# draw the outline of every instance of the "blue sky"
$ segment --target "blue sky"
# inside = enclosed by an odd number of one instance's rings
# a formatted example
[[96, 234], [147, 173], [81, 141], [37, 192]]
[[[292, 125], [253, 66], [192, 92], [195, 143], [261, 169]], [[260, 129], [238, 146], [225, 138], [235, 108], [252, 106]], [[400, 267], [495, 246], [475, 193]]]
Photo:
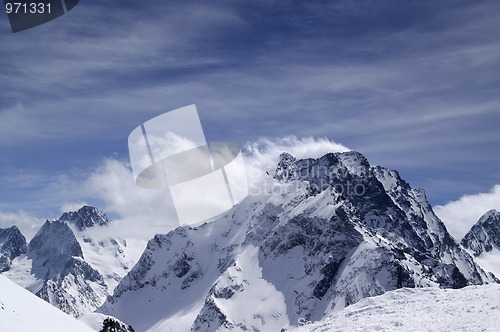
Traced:
[[111, 160], [128, 161], [127, 136], [137, 125], [155, 116], [179, 107], [196, 103], [208, 141], [231, 141], [243, 145], [263, 137], [271, 139], [288, 136], [326, 138], [363, 153], [373, 163], [396, 169], [414, 187], [423, 187], [432, 204], [445, 204], [462, 196], [488, 192], [500, 182], [500, 38], [500, 4], [496, 1], [260, 1], [190, 1], [144, 2], [123, 0], [118, 6], [115, 1], [83, 1], [69, 13], [44, 25], [14, 34], [10, 30], [6, 14], [0, 15], [0, 208], [3, 213], [22, 211], [40, 218], [58, 217], [63, 203], [82, 201], [99, 205], [99, 201], [80, 185]]

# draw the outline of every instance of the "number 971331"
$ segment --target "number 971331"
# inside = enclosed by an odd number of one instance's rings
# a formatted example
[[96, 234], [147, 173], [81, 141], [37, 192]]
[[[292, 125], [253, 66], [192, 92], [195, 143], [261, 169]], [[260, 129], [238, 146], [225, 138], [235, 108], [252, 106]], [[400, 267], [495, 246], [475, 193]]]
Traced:
[[6, 2], [5, 5], [6, 13], [9, 14], [51, 14], [51, 3], [46, 4], [42, 2], [37, 3], [35, 2], [30, 3], [22, 2]]

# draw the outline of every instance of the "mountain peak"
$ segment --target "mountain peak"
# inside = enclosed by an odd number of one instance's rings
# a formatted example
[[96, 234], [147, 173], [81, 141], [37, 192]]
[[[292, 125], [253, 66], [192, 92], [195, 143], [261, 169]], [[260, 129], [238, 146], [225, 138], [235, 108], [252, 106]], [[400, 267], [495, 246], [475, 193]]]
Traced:
[[[329, 153], [319, 158], [297, 159], [289, 153], [281, 153], [274, 177], [277, 188], [286, 190], [259, 194], [234, 206], [232, 212], [195, 228], [183, 227], [153, 238], [137, 264], [121, 282], [99, 311], [128, 321], [142, 331], [155, 326], [158, 330], [184, 320], [177, 330], [210, 331], [220, 328], [250, 330], [279, 331], [285, 325], [295, 325], [301, 318], [313, 321], [321, 319], [325, 314], [352, 304], [367, 296], [374, 296], [395, 288], [436, 286], [457, 288], [492, 280], [451, 237], [442, 223], [434, 213], [423, 192], [414, 190], [394, 172], [381, 167], [372, 167], [362, 154], [353, 151], [344, 153]], [[183, 311], [188, 304], [198, 306], [200, 297], [205, 299], [202, 307], [188, 318]], [[189, 299], [177, 308], [169, 303], [176, 298], [196, 299], [196, 304]], [[266, 309], [260, 305], [263, 300], [273, 300]], [[166, 308], [161, 316], [156, 314], [158, 306]]]
[[28, 248], [27, 257], [32, 260], [31, 273], [38, 281], [33, 286], [36, 295], [67, 313], [75, 316], [79, 316], [86, 311], [91, 311], [100, 306], [108, 294], [106, 286], [102, 275], [85, 261], [81, 247], [73, 231], [66, 222], [59, 220], [47, 220], [30, 242]]
[[463, 238], [460, 244], [474, 252], [474, 256], [478, 256], [485, 252], [491, 252], [495, 246], [500, 251], [500, 213], [496, 210], [493, 209], [485, 213]]
[[478, 222], [483, 223], [488, 222], [486, 221], [491, 221], [491, 218], [494, 218], [500, 215], [500, 212], [494, 209], [492, 209], [482, 215]]
[[283, 152], [279, 157], [279, 161], [275, 173], [274, 178], [279, 181], [293, 180], [298, 177], [298, 169], [296, 163], [296, 158], [287, 152]]
[[60, 220], [47, 220], [30, 242], [28, 246], [28, 251], [32, 254], [39, 256], [58, 256], [63, 254], [75, 257], [79, 257], [83, 258], [82, 250], [73, 232], [66, 223]]
[[110, 222], [107, 217], [105, 213], [95, 207], [86, 205], [81, 208], [75, 212], [67, 212], [63, 213], [59, 219], [60, 221], [64, 221], [69, 223], [74, 224], [79, 231], [92, 227], [96, 225], [103, 226], [108, 225]]
[[319, 172], [315, 174], [317, 177], [324, 173], [328, 168], [330, 172], [334, 171], [333, 168], [341, 168], [355, 176], [366, 176], [370, 171], [371, 166], [365, 156], [358, 152], [354, 151], [348, 151], [346, 152], [328, 153], [317, 159], [303, 159], [297, 160], [294, 156], [284, 151], [280, 156], [275, 173], [274, 178], [279, 181], [295, 180], [300, 179], [306, 179], [312, 167], [316, 167]]
[[2, 229], [0, 227], [0, 272], [3, 272], [9, 270], [11, 265], [11, 261], [16, 257], [20, 255], [25, 253], [27, 249], [27, 245], [26, 240], [24, 236], [16, 226], [11, 226], [13, 227]]

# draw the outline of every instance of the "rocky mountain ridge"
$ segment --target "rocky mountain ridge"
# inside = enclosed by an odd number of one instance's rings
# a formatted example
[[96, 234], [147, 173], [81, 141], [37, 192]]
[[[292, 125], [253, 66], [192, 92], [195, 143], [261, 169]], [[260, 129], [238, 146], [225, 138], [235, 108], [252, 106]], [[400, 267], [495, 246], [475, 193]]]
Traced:
[[500, 213], [496, 210], [490, 210], [481, 217], [478, 221], [464, 237], [461, 241], [461, 244], [466, 248], [472, 250], [475, 256], [478, 256], [484, 252], [491, 252], [494, 248], [500, 251]]
[[100, 226], [106, 226], [110, 224], [110, 222], [105, 213], [101, 211], [98, 208], [91, 206], [86, 205], [74, 212], [64, 212], [58, 220], [67, 222], [67, 223], [75, 225], [78, 231], [82, 231], [83, 230], [97, 225]]
[[365, 298], [403, 287], [420, 287], [435, 286], [453, 288], [495, 282], [494, 276], [484, 272], [448, 233], [445, 226], [434, 213], [422, 190], [412, 188], [396, 172], [377, 166], [371, 166], [366, 158], [357, 152], [327, 154], [321, 158], [296, 160], [291, 154], [282, 153], [273, 179], [264, 179], [272, 190], [268, 193], [249, 197], [221, 217], [197, 227], [181, 227], [164, 235], [156, 235], [149, 243], [139, 262], [120, 283], [113, 294], [98, 311], [126, 320], [140, 330], [156, 331], [273, 330], [297, 326], [298, 319], [316, 320]]
[[15, 281], [41, 298], [67, 313], [77, 317], [84, 313], [91, 312], [98, 308], [111, 293], [118, 282], [128, 271], [129, 266], [133, 266], [138, 258], [138, 254], [133, 252], [134, 259], [130, 259], [127, 244], [124, 239], [106, 236], [96, 237], [95, 232], [91, 232], [93, 228], [106, 226], [110, 223], [106, 215], [96, 207], [84, 206], [79, 211], [63, 213], [60, 219], [47, 220], [28, 244], [16, 226], [8, 229], [0, 229], [1, 257], [0, 262], [5, 261], [4, 275]]
[[12, 226], [12, 227], [4, 229], [0, 229], [0, 272], [4, 272], [9, 270], [11, 266], [13, 259], [27, 252], [27, 245], [26, 240], [24, 236], [16, 226]]

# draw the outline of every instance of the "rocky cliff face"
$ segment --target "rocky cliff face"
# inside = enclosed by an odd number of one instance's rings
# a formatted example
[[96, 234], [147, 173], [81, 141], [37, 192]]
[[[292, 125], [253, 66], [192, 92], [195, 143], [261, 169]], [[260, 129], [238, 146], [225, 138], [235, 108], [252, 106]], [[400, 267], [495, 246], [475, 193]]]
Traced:
[[464, 247], [473, 251], [474, 256], [478, 256], [485, 252], [488, 253], [495, 249], [500, 250], [500, 212], [494, 210], [490, 210], [482, 216], [479, 220], [464, 237], [461, 242]]
[[100, 232], [99, 227], [109, 225], [108, 217], [96, 207], [85, 206], [77, 211], [64, 213], [58, 220], [46, 221], [27, 246], [25, 239], [16, 227], [0, 230], [0, 267], [8, 277], [50, 303], [69, 314], [76, 316], [93, 311], [101, 305], [121, 279], [137, 261], [144, 247], [141, 241], [131, 241], [111, 236], [109, 232]]
[[371, 166], [364, 156], [355, 152], [328, 154], [318, 159], [297, 160], [289, 154], [282, 154], [273, 179], [265, 179], [264, 187], [271, 188], [260, 195], [248, 197], [224, 216], [198, 227], [181, 227], [165, 235], [158, 235], [150, 241], [139, 262], [117, 287], [114, 294], [99, 310], [127, 321], [140, 330], [164, 331], [185, 330], [205, 331], [224, 330], [279, 330], [284, 327], [296, 326], [299, 319], [319, 320], [329, 313], [354, 303], [365, 297], [377, 295], [396, 288], [436, 286], [455, 288], [493, 281], [452, 238], [427, 201], [423, 190], [413, 189], [397, 173], [378, 166]]
[[28, 248], [27, 257], [32, 260], [31, 273], [38, 279], [36, 283], [30, 287], [35, 294], [50, 303], [67, 313], [76, 316], [94, 309], [100, 305], [108, 294], [107, 289], [102, 276], [85, 261], [80, 245], [72, 231], [66, 223], [59, 220], [52, 220], [45, 223], [30, 242]]
[[11, 228], [0, 229], [0, 272], [4, 272], [9, 270], [13, 259], [27, 252], [27, 246], [26, 239], [20, 231], [16, 226], [9, 227]]
[[59, 219], [60, 221], [64, 221], [70, 224], [74, 224], [79, 231], [98, 225], [99, 226], [107, 226], [110, 222], [105, 214], [101, 211], [95, 207], [89, 206], [84, 206], [75, 212], [67, 212], [63, 213]]

